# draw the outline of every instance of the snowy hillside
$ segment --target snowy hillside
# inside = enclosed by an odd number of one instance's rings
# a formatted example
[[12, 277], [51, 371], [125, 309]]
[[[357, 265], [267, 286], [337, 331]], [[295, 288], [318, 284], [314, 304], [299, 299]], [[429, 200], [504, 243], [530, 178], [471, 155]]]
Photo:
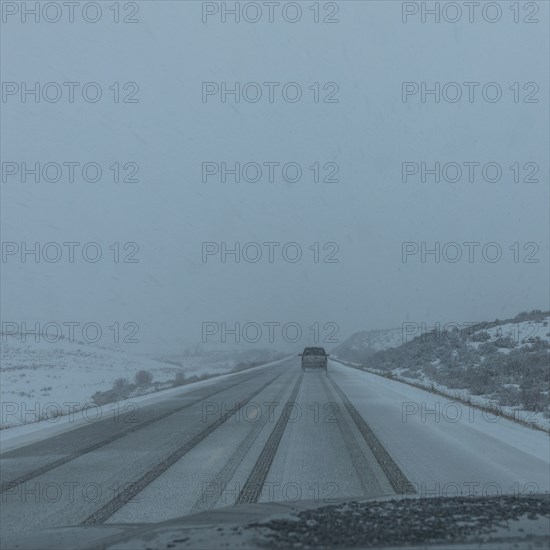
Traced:
[[[94, 395], [104, 394], [117, 385], [121, 386], [119, 398], [129, 394], [146, 393], [172, 386], [176, 380], [181, 384], [198, 378], [227, 373], [234, 369], [250, 366], [249, 356], [236, 356], [232, 353], [214, 352], [178, 358], [173, 357], [160, 360], [132, 354], [125, 350], [112, 349], [93, 344], [61, 339], [52, 344], [42, 339], [37, 343], [31, 336], [23, 344], [19, 335], [1, 334], [0, 374], [0, 400], [1, 412], [0, 427], [4, 428], [66, 414], [93, 406]], [[143, 371], [150, 374], [144, 376], [141, 385], [135, 383]], [[263, 356], [258, 350], [253, 357], [259, 362]], [[273, 353], [267, 353], [268, 358], [279, 358]]]
[[355, 362], [370, 370], [437, 390], [444, 393], [489, 406], [492, 410], [514, 415], [540, 425], [548, 426], [550, 417], [550, 354], [550, 317], [548, 313], [537, 310], [528, 313], [522, 313], [512, 319], [481, 323], [459, 330], [448, 331], [440, 330], [427, 331], [397, 347], [386, 349], [370, 355], [364, 354], [362, 359]]

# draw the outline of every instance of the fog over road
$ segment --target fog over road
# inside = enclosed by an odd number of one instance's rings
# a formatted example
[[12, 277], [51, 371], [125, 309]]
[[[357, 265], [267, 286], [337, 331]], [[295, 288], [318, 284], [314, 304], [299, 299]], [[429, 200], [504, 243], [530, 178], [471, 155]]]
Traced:
[[64, 432], [15, 448], [4, 447], [1, 457], [2, 506], [1, 515], [3, 535], [55, 526], [158, 521], [235, 504], [306, 500], [328, 502], [351, 497], [363, 498], [415, 493], [424, 496], [543, 492], [549, 490], [548, 434], [496, 417], [428, 392], [330, 361], [328, 372], [301, 371], [297, 355], [280, 361], [166, 394], [165, 398], [140, 407], [135, 414], [78, 425]]

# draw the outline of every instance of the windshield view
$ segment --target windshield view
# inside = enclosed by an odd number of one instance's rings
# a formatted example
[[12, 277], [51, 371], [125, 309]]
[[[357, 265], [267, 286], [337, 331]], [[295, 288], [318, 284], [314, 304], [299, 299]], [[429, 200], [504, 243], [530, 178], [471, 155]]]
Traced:
[[1, 550], [118, 549], [345, 549], [358, 548], [541, 549], [550, 547], [550, 108], [550, 2], [546, 0], [412, 1], [390, 0], [206, 1], [198, 0], [0, 0], [0, 546]]

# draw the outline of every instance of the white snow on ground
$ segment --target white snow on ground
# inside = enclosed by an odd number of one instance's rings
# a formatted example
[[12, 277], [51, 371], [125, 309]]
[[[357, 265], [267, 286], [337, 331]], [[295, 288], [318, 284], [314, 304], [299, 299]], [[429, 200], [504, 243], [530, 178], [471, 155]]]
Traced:
[[[394, 371], [395, 378], [406, 383], [414, 385], [420, 385], [429, 390], [433, 389], [453, 399], [469, 403], [482, 407], [494, 409], [498, 409], [504, 416], [525, 422], [532, 425], [550, 432], [550, 418], [545, 417], [543, 413], [524, 410], [520, 406], [516, 407], [499, 405], [497, 401], [484, 396], [476, 395], [471, 394], [468, 390], [462, 389], [453, 389], [441, 384], [436, 383], [424, 376], [422, 380], [411, 378], [401, 375], [398, 371]], [[381, 375], [383, 371], [375, 371], [374, 369], [370, 371]], [[505, 386], [513, 386], [513, 384], [508, 384]]]
[[[120, 400], [114, 404], [93, 407], [89, 409], [62, 416], [16, 426], [9, 429], [0, 430], [0, 450], [4, 452], [45, 439], [76, 428], [83, 425], [100, 421], [108, 418], [112, 418], [115, 413], [122, 415], [134, 411], [136, 407], [143, 407], [176, 396], [184, 395], [189, 392], [212, 385], [239, 375], [241, 373], [229, 373], [183, 386], [175, 387], [124, 400]], [[284, 358], [248, 370], [250, 371], [270, 368], [288, 359]]]
[[[458, 390], [449, 388], [444, 385], [436, 383], [426, 376], [422, 376], [422, 378], [411, 378], [403, 375], [400, 371], [405, 369], [397, 369], [392, 372], [392, 377], [400, 382], [414, 386], [421, 386], [429, 391], [434, 390], [452, 399], [462, 402], [470, 403], [474, 406], [485, 408], [497, 409], [505, 416], [512, 419], [520, 420], [546, 431], [550, 431], [550, 418], [546, 418], [543, 413], [523, 410], [519, 407], [514, 407], [498, 405], [496, 401], [483, 396], [471, 394], [468, 390], [462, 389]], [[365, 371], [385, 378], [388, 372], [361, 366], [362, 365], [347, 362], [342, 363], [359, 367]], [[492, 415], [489, 411], [487, 414]]]
[[[514, 349], [519, 349], [530, 345], [529, 339], [538, 337], [547, 341], [550, 337], [550, 315], [541, 321], [527, 321], [516, 323], [507, 323], [480, 331], [475, 332], [473, 336], [478, 335], [482, 332], [486, 333], [488, 336], [487, 342], [493, 342], [501, 338], [510, 338], [515, 345]], [[469, 341], [468, 345], [477, 349], [482, 342]], [[499, 353], [510, 353], [510, 348], [499, 348]]]
[[2, 334], [0, 362], [0, 405], [1, 409], [0, 428], [8, 428], [84, 408], [90, 405], [94, 392], [110, 390], [114, 381], [125, 377], [131, 384], [137, 372], [144, 369], [152, 374], [153, 382], [168, 383], [173, 380], [178, 372], [183, 372], [185, 376], [221, 374], [229, 372], [237, 362], [226, 354], [209, 353], [202, 356], [185, 357], [182, 366], [132, 354], [131, 344], [126, 344], [123, 349], [112, 349], [93, 344], [62, 339], [52, 343], [40, 337], [37, 343], [33, 336], [27, 335], [24, 344], [20, 335]]
[[[473, 395], [467, 390], [459, 390], [447, 387], [441, 384], [437, 384], [426, 377], [421, 382], [417, 379], [404, 376], [396, 375], [397, 379], [410, 384], [419, 384], [428, 389], [433, 389], [451, 398], [471, 403], [480, 407], [485, 407], [493, 409], [497, 409], [505, 416], [522, 421], [547, 431], [550, 431], [550, 418], [545, 417], [543, 413], [528, 411], [519, 407], [508, 407], [503, 405], [499, 405], [496, 399], [490, 399], [482, 395]], [[515, 384], [505, 384], [512, 387]]]
[[457, 489], [467, 495], [469, 490], [494, 494], [498, 491], [503, 493], [548, 492], [550, 488], [550, 441], [548, 435], [542, 431], [529, 428], [505, 418], [485, 415], [479, 410], [407, 384], [355, 369], [330, 361], [329, 372], [409, 479], [423, 493], [422, 483], [427, 494], [438, 490], [442, 496], [456, 494]]
[[[500, 324], [490, 328], [478, 330], [469, 334], [465, 344], [478, 351], [481, 345], [492, 342], [498, 346], [496, 354], [508, 355], [513, 350], [520, 350], [533, 344], [533, 339], [539, 338], [546, 341], [550, 340], [550, 315], [542, 319]], [[550, 432], [550, 418], [545, 416], [543, 412], [535, 412], [525, 409], [520, 406], [507, 406], [499, 404], [499, 400], [485, 395], [475, 395], [466, 389], [454, 389], [438, 383], [422, 372], [418, 373], [418, 377], [414, 378], [406, 376], [407, 368], [394, 368], [391, 372], [395, 379], [411, 384], [438, 391], [452, 398], [495, 410], [508, 417], [518, 419]], [[398, 328], [394, 330], [361, 332], [355, 335], [334, 350], [332, 356], [338, 360], [338, 350], [342, 350], [342, 357], [345, 363], [363, 368], [367, 371], [383, 375], [389, 372], [369, 367], [368, 357], [373, 355], [372, 351], [376, 345], [380, 350], [400, 346], [403, 342]], [[437, 359], [430, 364], [437, 367], [442, 363]], [[480, 354], [479, 359], [481, 364], [485, 359], [485, 355]], [[514, 386], [520, 389], [518, 384], [506, 384], [505, 386]], [[356, 356], [354, 361], [345, 358], [350, 356]], [[511, 342], [500, 342], [508, 338]], [[503, 347], [508, 344], [514, 347]], [[447, 338], [454, 338], [450, 334]], [[544, 391], [549, 388], [540, 388]]]

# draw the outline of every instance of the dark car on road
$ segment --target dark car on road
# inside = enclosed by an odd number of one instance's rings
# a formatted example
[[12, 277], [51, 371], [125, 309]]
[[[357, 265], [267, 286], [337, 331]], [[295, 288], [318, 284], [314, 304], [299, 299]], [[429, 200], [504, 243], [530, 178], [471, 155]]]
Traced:
[[301, 360], [301, 367], [304, 371], [309, 368], [316, 369], [321, 369], [327, 372], [327, 364], [328, 362], [327, 357], [329, 356], [322, 347], [306, 347], [300, 355], [302, 359]]

